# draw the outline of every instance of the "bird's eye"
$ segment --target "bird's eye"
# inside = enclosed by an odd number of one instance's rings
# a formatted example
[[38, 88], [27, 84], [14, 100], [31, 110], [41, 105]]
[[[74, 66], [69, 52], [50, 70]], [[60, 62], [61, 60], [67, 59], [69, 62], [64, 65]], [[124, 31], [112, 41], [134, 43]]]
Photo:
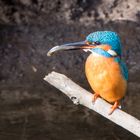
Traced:
[[102, 44], [98, 41], [92, 43], [95, 45], [98, 45]]

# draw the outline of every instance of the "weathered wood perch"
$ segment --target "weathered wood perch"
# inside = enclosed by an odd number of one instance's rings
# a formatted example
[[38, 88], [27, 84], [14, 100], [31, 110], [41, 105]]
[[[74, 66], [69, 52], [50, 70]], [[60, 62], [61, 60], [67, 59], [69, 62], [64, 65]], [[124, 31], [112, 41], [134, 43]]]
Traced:
[[112, 115], [108, 115], [108, 113], [111, 107], [111, 105], [102, 99], [100, 98], [96, 100], [95, 104], [92, 103], [92, 98], [93, 94], [92, 94], [81, 87], [75, 83], [67, 77], [65, 75], [55, 72], [51, 72], [51, 73], [46, 76], [45, 76], [44, 80], [46, 81], [57, 88], [70, 98], [73, 102], [75, 104], [80, 104], [85, 106], [95, 111], [108, 119], [122, 127], [139, 137], [140, 137], [140, 121], [134, 117], [130, 115], [119, 109], [116, 109], [113, 113]]

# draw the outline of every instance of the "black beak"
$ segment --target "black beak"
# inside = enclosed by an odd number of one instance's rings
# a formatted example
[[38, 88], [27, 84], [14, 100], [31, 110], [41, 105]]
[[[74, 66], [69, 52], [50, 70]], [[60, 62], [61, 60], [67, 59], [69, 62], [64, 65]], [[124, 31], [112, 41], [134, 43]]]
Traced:
[[90, 45], [86, 42], [88, 41], [80, 41], [82, 42], [78, 42], [66, 44], [58, 46], [56, 46], [49, 50], [49, 53], [48, 51], [47, 56], [50, 56], [54, 53], [60, 51], [75, 50], [84, 49], [88, 49], [96, 47], [92, 45]]

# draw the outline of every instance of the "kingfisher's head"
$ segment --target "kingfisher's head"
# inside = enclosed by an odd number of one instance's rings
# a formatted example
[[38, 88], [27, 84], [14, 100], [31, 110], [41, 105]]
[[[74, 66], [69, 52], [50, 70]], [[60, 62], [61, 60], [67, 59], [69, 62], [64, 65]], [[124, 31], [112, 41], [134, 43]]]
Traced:
[[122, 47], [120, 39], [118, 35], [117, 34], [117, 33], [110, 31], [97, 31], [92, 33], [87, 36], [85, 41], [84, 41], [73, 43], [66, 44], [58, 46], [53, 47], [48, 53], [49, 56], [53, 53], [60, 50], [72, 50], [83, 49], [83, 50], [92, 52], [100, 54], [108, 57], [121, 56], [121, 51]]

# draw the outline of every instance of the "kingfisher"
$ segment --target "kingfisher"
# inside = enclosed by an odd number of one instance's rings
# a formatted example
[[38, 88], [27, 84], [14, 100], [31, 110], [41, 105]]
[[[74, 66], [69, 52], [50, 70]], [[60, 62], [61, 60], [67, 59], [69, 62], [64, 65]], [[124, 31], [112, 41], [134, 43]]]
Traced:
[[79, 42], [72, 43], [56, 46], [51, 49], [47, 54], [49, 56], [53, 54], [53, 53], [61, 50], [65, 51], [66, 50], [76, 50], [81, 49], [87, 52], [87, 51], [91, 53], [90, 54], [87, 59], [85, 65], [85, 73], [88, 81], [91, 87], [94, 92], [92, 100], [94, 103], [98, 97], [100, 97], [112, 104], [112, 106], [109, 112], [109, 116], [110, 115], [114, 112], [114, 110], [120, 106], [120, 101], [125, 95], [127, 87], [128, 73], [128, 71], [126, 65], [122, 59], [121, 57], [122, 55], [122, 44], [119, 36], [116, 32], [110, 31], [95, 31], [97, 32], [90, 33], [86, 38], [86, 40]]

